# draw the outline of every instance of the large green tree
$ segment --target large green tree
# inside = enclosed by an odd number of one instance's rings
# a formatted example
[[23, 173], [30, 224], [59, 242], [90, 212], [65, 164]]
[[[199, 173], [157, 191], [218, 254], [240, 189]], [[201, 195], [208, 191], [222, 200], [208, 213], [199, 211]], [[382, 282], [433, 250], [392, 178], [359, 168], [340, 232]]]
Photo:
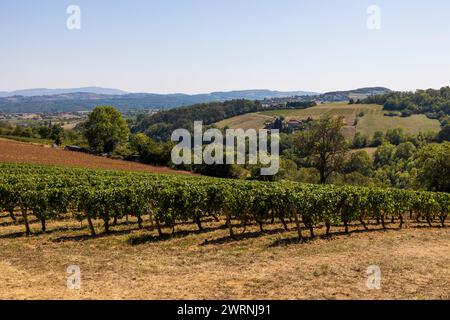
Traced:
[[379, 168], [392, 164], [392, 159], [395, 148], [392, 144], [388, 143], [384, 143], [382, 146], [378, 147], [374, 155], [374, 162], [376, 167]]
[[120, 112], [112, 106], [101, 106], [95, 108], [92, 113], [89, 114], [89, 118], [85, 124], [85, 129], [84, 134], [90, 146], [94, 149], [99, 152], [111, 153], [115, 148], [129, 139], [130, 132], [128, 127]]
[[371, 158], [366, 151], [359, 151], [351, 154], [349, 160], [344, 164], [343, 168], [343, 172], [347, 174], [354, 173], [352, 172], [357, 172], [365, 176], [370, 176], [373, 170], [373, 162]]
[[131, 149], [136, 152], [139, 156], [141, 162], [149, 164], [158, 165], [170, 165], [171, 157], [171, 151], [174, 145], [172, 142], [156, 142], [151, 138], [144, 134], [140, 133], [135, 135], [131, 138]]
[[344, 117], [335, 118], [327, 116], [319, 120], [311, 122], [303, 132], [298, 133], [295, 139], [295, 143], [297, 151], [297, 155], [319, 171], [320, 175], [320, 183], [325, 184], [332, 173], [341, 169], [348, 151], [348, 146], [342, 132], [344, 125]]
[[417, 164], [418, 164], [419, 171], [417, 179], [420, 185], [431, 191], [450, 192], [450, 142], [446, 142], [441, 144], [433, 144], [425, 147], [419, 152]]
[[65, 133], [63, 128], [60, 124], [56, 124], [52, 126], [51, 126], [48, 137], [54, 140], [55, 144], [60, 145], [62, 144], [64, 137], [64, 133]]

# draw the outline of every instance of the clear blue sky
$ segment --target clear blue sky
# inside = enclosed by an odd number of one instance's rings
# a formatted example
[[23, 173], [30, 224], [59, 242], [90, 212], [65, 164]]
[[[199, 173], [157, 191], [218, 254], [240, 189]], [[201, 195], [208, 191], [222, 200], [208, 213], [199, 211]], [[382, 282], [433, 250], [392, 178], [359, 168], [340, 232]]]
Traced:
[[[193, 93], [226, 90], [260, 88], [287, 90], [327, 91], [379, 85], [402, 90], [450, 85], [450, 2], [446, 0], [371, 0], [126, 0], [0, 0], [0, 91], [37, 87], [58, 88], [89, 86], [111, 87], [134, 92], [180, 92]], [[81, 30], [69, 31], [66, 27], [66, 9], [71, 3], [81, 7]], [[367, 7], [376, 3], [381, 9], [381, 30], [367, 30]]]

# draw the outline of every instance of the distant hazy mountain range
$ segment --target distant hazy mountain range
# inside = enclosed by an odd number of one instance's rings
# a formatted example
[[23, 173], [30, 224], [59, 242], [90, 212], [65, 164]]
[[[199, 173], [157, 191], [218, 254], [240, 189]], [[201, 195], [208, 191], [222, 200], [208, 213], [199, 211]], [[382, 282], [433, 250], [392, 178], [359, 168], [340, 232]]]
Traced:
[[[61, 95], [80, 93], [88, 93], [102, 95], [119, 95], [132, 94], [125, 91], [110, 88], [92, 87], [83, 87], [81, 88], [55, 89], [37, 88], [4, 92], [0, 92], [0, 98], [17, 96], [32, 97], [38, 96]], [[294, 91], [286, 92], [266, 90], [243, 90], [241, 91], [215, 92], [205, 95], [209, 95], [216, 98], [233, 99], [238, 99], [245, 98], [255, 100], [273, 97], [273, 98], [300, 95], [315, 95], [318, 93], [303, 91]], [[160, 94], [162, 96], [171, 96], [175, 94]], [[190, 96], [204, 96], [205, 94], [198, 94]], [[159, 94], [148, 94], [151, 95], [159, 95]], [[138, 93], [141, 95], [146, 93]]]
[[332, 102], [347, 101], [351, 98], [356, 99], [354, 100], [360, 99], [364, 99], [369, 96], [389, 93], [391, 90], [387, 88], [381, 87], [370, 87], [366, 88], [362, 88], [346, 91], [341, 91], [329, 92], [319, 95], [314, 98], [316, 102]]
[[7, 93], [0, 93], [0, 112], [20, 113], [35, 112], [69, 112], [90, 110], [99, 105], [111, 105], [123, 111], [134, 109], [152, 109], [171, 108], [201, 103], [216, 102], [237, 99], [257, 100], [301, 96], [307, 99], [315, 99], [321, 101], [329, 96], [333, 96], [333, 101], [347, 100], [355, 94], [370, 95], [391, 91], [385, 88], [366, 88], [349, 91], [324, 94], [302, 91], [285, 92], [266, 90], [252, 90], [221, 92], [215, 92], [207, 94], [163, 94], [141, 93], [129, 93], [119, 90], [94, 87], [87, 88], [63, 89], [36, 89], [24, 90]]
[[96, 87], [90, 87], [86, 88], [64, 89], [35, 89], [23, 90], [6, 93], [0, 93], [0, 111], [13, 113], [38, 112], [57, 112], [80, 111], [90, 110], [99, 105], [113, 105], [121, 110], [138, 109], [151, 109], [170, 108], [195, 104], [218, 101], [216, 102], [237, 99], [261, 100], [267, 98], [279, 98], [297, 95], [304, 95], [309, 96], [318, 94], [311, 92], [301, 91], [285, 92], [265, 90], [253, 90], [222, 92], [215, 92], [207, 94], [178, 94], [128, 93], [120, 90], [100, 88]]
[[31, 89], [19, 90], [8, 92], [0, 92], [0, 97], [24, 96], [27, 97], [37, 96], [56, 95], [75, 93], [89, 93], [111, 95], [118, 95], [127, 94], [127, 92], [121, 90], [105, 88], [97, 87], [83, 87], [81, 88], [57, 89], [35, 88]]

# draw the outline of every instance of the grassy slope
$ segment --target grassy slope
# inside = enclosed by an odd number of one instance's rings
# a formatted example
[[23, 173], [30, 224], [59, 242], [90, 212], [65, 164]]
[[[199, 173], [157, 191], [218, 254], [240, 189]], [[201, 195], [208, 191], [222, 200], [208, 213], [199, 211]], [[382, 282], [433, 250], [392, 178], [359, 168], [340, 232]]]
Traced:
[[408, 118], [394, 117], [388, 117], [378, 114], [368, 114], [368, 115], [360, 119], [357, 127], [357, 131], [365, 135], [372, 136], [377, 131], [386, 131], [389, 129], [402, 128], [405, 133], [412, 134], [417, 134], [421, 132], [436, 132], [440, 131], [440, 125], [438, 121], [427, 118], [425, 115], [414, 115]]
[[334, 104], [325, 104], [310, 108], [301, 110], [289, 109], [291, 110], [273, 110], [262, 112], [261, 113], [266, 115], [275, 116], [283, 116], [287, 118], [296, 118], [319, 117], [326, 114], [335, 115], [341, 115], [346, 117], [356, 115], [362, 111], [371, 111], [373, 112], [381, 108], [377, 105], [351, 105], [340, 103], [336, 103]]
[[[273, 110], [252, 114], [248, 114], [222, 121], [216, 124], [218, 127], [222, 128], [227, 125], [232, 128], [241, 128], [245, 129], [252, 128], [262, 128], [264, 124], [270, 117], [283, 116], [288, 120], [293, 119], [319, 118], [326, 114], [337, 116], [345, 116], [347, 127], [345, 132], [348, 137], [352, 137], [357, 131], [367, 135], [373, 135], [374, 132], [379, 131], [385, 132], [389, 129], [396, 128], [401, 128], [407, 133], [416, 134], [420, 132], [429, 132], [427, 131], [438, 132], [440, 129], [439, 121], [430, 119], [423, 115], [416, 115], [406, 118], [385, 116], [381, 106], [377, 105], [351, 105], [339, 103], [341, 104], [326, 104], [303, 110]], [[360, 112], [364, 112], [364, 117], [360, 118], [359, 123], [355, 129], [354, 124], [356, 118]]]
[[264, 128], [265, 122], [270, 121], [275, 117], [256, 113], [249, 113], [251, 114], [246, 114], [227, 119], [224, 120], [217, 123], [216, 124], [217, 127], [222, 128], [227, 127], [231, 128], [252, 129], [260, 129]]

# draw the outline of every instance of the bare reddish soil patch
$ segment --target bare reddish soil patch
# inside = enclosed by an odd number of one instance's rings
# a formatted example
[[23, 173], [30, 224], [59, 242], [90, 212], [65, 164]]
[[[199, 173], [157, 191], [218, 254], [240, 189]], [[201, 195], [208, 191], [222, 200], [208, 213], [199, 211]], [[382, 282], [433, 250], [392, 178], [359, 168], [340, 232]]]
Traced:
[[172, 174], [190, 174], [189, 172], [179, 171], [164, 167], [158, 167], [137, 163], [112, 159], [81, 153], [52, 148], [45, 146], [19, 142], [4, 139], [0, 139], [0, 162], [7, 163], [18, 163], [35, 164], [52, 165], [68, 167], [81, 167], [95, 169], [126, 170], [124, 171], [140, 171], [153, 173]]

